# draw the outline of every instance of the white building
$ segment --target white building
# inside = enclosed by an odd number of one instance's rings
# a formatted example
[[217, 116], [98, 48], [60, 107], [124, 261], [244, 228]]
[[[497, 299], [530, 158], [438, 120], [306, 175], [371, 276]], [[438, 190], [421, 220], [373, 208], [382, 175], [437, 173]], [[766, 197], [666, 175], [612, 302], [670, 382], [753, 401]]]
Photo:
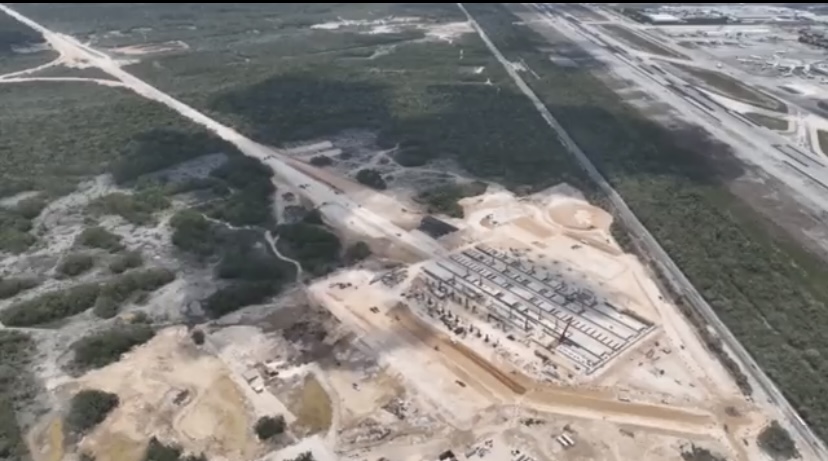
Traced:
[[683, 22], [680, 18], [671, 14], [665, 13], [645, 13], [645, 16], [647, 16], [653, 24], [666, 23], [674, 23]]

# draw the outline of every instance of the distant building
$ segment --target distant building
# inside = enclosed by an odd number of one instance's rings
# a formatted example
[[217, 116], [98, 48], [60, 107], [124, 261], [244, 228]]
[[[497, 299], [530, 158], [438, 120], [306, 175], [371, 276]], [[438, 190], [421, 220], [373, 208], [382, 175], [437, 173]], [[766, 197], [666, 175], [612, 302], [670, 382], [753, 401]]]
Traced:
[[625, 15], [638, 22], [647, 24], [660, 25], [716, 25], [738, 23], [739, 21], [734, 18], [711, 11], [696, 11], [672, 10], [676, 13], [666, 13], [661, 9], [649, 10], [629, 8], [625, 8], [620, 11]]
[[652, 24], [675, 24], [680, 23], [683, 21], [676, 16], [666, 13], [644, 13], [643, 15], [649, 20], [648, 22]]
[[828, 48], [828, 37], [823, 31], [807, 30], [802, 30], [799, 34], [799, 42], [822, 48]]
[[450, 224], [431, 216], [424, 216], [422, 219], [418, 229], [434, 238], [438, 238], [451, 233], [455, 232], [459, 229]]

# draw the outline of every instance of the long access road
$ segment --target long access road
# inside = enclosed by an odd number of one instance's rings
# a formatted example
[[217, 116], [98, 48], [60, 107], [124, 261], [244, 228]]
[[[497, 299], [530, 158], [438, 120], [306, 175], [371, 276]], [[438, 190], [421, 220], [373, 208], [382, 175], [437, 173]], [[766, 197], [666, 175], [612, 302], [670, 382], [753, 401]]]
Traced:
[[384, 238], [410, 248], [425, 257], [441, 256], [446, 252], [437, 242], [423, 234], [404, 230], [383, 217], [363, 207], [344, 194], [294, 168], [286, 163], [282, 152], [257, 143], [145, 82], [121, 68], [120, 64], [107, 55], [84, 44], [70, 36], [52, 31], [4, 4], [0, 4], [0, 10], [42, 34], [56, 51], [87, 62], [105, 72], [119, 81], [126, 87], [146, 98], [162, 103], [187, 118], [205, 127], [220, 137], [236, 146], [243, 154], [258, 159], [271, 167], [279, 178], [299, 190], [318, 207], [321, 213], [336, 227], [346, 227], [355, 232], [376, 238]]
[[727, 347], [734, 355], [741, 368], [759, 388], [771, 402], [777, 406], [800, 440], [806, 444], [819, 459], [828, 459], [828, 450], [796, 412], [780, 391], [735, 337], [718, 317], [715, 312], [654, 237], [638, 219], [622, 198], [553, 116], [542, 102], [490, 39], [485, 32], [461, 3], [457, 6], [464, 12], [472, 25], [490, 50], [501, 63], [520, 89], [532, 102], [549, 126], [555, 131], [563, 145], [576, 159], [589, 176], [606, 194], [618, 216], [675, 290], [686, 298], [693, 307], [717, 333]]

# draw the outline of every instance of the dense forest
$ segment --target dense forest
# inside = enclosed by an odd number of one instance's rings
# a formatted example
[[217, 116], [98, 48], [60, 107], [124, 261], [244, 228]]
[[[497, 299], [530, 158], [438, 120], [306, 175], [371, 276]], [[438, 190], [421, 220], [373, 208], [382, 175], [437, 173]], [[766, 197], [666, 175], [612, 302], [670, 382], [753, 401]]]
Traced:
[[[44, 49], [35, 52], [34, 47], [40, 48], [44, 43], [44, 39], [40, 34], [0, 11], [0, 75], [18, 71], [44, 64], [57, 57], [57, 53], [50, 49]], [[19, 52], [26, 49], [25, 53]]]
[[0, 12], [0, 53], [11, 53], [15, 47], [26, 47], [45, 42], [42, 35], [3, 12]]
[[822, 398], [828, 391], [828, 347], [820, 325], [828, 323], [828, 284], [828, 269], [728, 192], [727, 183], [741, 172], [729, 151], [696, 129], [670, 130], [650, 121], [625, 103], [608, 86], [585, 69], [555, 66], [541, 49], [549, 44], [528, 28], [515, 24], [516, 18], [507, 10], [495, 4], [467, 4], [468, 8], [505, 55], [512, 60], [522, 59], [542, 78], [526, 80], [623, 197], [768, 374], [774, 379], [802, 416], [823, 439], [828, 438], [828, 400]]
[[482, 194], [486, 191], [487, 185], [479, 181], [466, 184], [453, 184], [435, 187], [421, 192], [415, 199], [426, 206], [426, 210], [430, 213], [440, 213], [457, 218], [464, 218], [464, 212], [458, 201], [464, 198]]
[[32, 378], [30, 370], [31, 360], [36, 350], [35, 345], [28, 335], [22, 332], [0, 329], [0, 460], [7, 461], [17, 461], [27, 459], [28, 455], [28, 449], [22, 435], [15, 412], [18, 407], [23, 405], [34, 396], [37, 389], [32, 383]]

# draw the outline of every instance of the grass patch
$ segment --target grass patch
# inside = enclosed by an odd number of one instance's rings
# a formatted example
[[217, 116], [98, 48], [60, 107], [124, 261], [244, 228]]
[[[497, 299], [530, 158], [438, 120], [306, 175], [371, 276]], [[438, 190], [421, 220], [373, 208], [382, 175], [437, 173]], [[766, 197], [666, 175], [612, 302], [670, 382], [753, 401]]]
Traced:
[[704, 86], [713, 91], [722, 95], [744, 103], [753, 105], [777, 112], [784, 113], [788, 112], [787, 107], [782, 101], [767, 95], [729, 76], [717, 71], [709, 70], [683, 64], [669, 63], [673, 66], [688, 74], [701, 82]]
[[330, 397], [314, 375], [310, 374], [305, 377], [300, 389], [294, 390], [288, 400], [288, 405], [291, 411], [297, 418], [293, 425], [294, 430], [304, 435], [316, 434], [327, 431], [332, 423], [332, 403]]
[[685, 55], [673, 50], [658, 44], [639, 34], [630, 30], [623, 26], [610, 24], [600, 26], [600, 27], [619, 39], [627, 43], [639, 51], [661, 56], [680, 59], [690, 59]]
[[748, 112], [744, 114], [746, 118], [761, 126], [774, 130], [781, 131], [786, 131], [790, 123], [786, 120], [781, 118], [769, 116], [763, 114], [752, 112]]
[[[727, 147], [711, 141], [705, 133], [692, 129], [669, 130], [647, 119], [587, 70], [556, 67], [540, 49], [549, 44], [526, 26], [515, 25], [516, 18], [499, 5], [470, 4], [466, 5], [509, 60], [523, 59], [541, 78], [527, 81], [572, 137], [598, 167], [722, 319], [770, 377], [777, 383], [798, 412], [823, 439], [828, 438], [828, 401], [822, 398], [828, 391], [828, 348], [820, 325], [828, 321], [828, 289], [822, 281], [828, 279], [828, 268], [814, 256], [809, 254], [729, 191], [729, 181], [740, 176], [743, 170]], [[742, 371], [730, 366], [737, 380]]]
[[817, 133], [819, 147], [823, 154], [828, 155], [828, 131], [822, 130], [818, 130]]

